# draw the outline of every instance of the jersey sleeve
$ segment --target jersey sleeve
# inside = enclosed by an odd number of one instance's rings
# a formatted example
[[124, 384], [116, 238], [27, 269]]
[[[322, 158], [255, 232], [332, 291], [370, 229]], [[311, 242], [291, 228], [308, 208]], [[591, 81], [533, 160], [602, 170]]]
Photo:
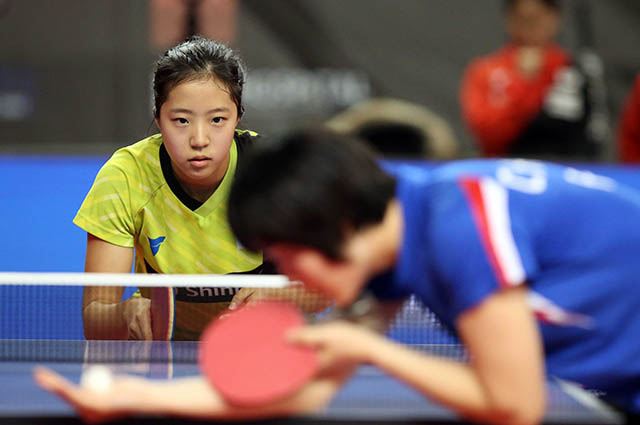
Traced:
[[73, 221], [76, 225], [91, 234], [112, 244], [124, 247], [134, 247], [135, 229], [129, 186], [131, 178], [117, 162], [113, 156], [99, 171], [93, 184], [82, 204]]
[[534, 276], [538, 268], [532, 247], [532, 241], [526, 227], [515, 218], [510, 210], [508, 190], [491, 178], [463, 178], [454, 183], [448, 183], [449, 199], [435, 210], [433, 220], [433, 238], [430, 249], [434, 256], [435, 284], [441, 285], [440, 292], [448, 294], [451, 311], [451, 317], [456, 318], [465, 311], [476, 306], [489, 296], [503, 289], [524, 284], [530, 277]]

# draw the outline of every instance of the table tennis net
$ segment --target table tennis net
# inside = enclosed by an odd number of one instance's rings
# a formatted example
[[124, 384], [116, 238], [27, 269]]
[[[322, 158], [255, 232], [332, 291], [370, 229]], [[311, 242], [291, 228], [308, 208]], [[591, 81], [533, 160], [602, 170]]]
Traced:
[[[149, 349], [142, 344], [134, 351], [122, 349], [122, 341], [86, 341], [83, 324], [83, 286], [79, 284], [24, 282], [13, 284], [3, 282], [0, 277], [0, 360], [5, 361], [78, 361], [85, 360], [88, 355], [96, 361], [128, 362], [133, 361], [165, 361], [167, 356], [166, 350], [159, 349], [161, 343], [149, 344]], [[391, 338], [418, 349], [439, 350], [460, 350], [458, 342], [429, 309], [414, 297], [406, 300], [384, 331]], [[173, 288], [176, 301], [176, 325], [203, 320], [202, 307], [213, 298], [220, 300], [203, 326], [229, 311], [225, 308], [240, 290], [236, 287], [210, 285], [205, 287], [177, 286]], [[331, 316], [335, 308], [332, 304], [314, 294], [299, 290], [300, 286], [286, 300], [302, 307], [310, 321], [323, 320]], [[171, 357], [173, 361], [194, 361], [193, 349], [182, 349], [190, 345], [177, 340], [182, 339], [194, 341], [198, 339], [199, 334], [195, 333], [184, 338], [184, 333], [173, 340]], [[263, 284], [258, 290], [264, 299], [282, 299], [282, 291], [290, 291], [291, 287], [281, 288], [278, 282], [273, 288]], [[138, 287], [123, 286], [122, 301], [133, 297], [145, 297], [147, 287], [144, 282]], [[75, 346], [74, 350], [58, 350], [55, 343], [41, 343], [52, 340], [77, 342], [60, 344], [66, 347]], [[200, 295], [200, 302], [186, 302], [188, 293]], [[256, 288], [244, 288], [246, 294]], [[43, 273], [34, 277], [45, 277]], [[178, 315], [184, 316], [178, 321]], [[21, 341], [17, 345], [12, 341]]]

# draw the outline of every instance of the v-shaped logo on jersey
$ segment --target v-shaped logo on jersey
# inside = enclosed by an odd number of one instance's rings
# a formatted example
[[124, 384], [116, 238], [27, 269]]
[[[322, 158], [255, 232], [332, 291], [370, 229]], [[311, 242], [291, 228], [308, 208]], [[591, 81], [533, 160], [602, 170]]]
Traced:
[[154, 256], [156, 255], [159, 250], [160, 246], [164, 241], [166, 238], [165, 236], [161, 236], [157, 238], [154, 238], [148, 237], [149, 242], [151, 251]]

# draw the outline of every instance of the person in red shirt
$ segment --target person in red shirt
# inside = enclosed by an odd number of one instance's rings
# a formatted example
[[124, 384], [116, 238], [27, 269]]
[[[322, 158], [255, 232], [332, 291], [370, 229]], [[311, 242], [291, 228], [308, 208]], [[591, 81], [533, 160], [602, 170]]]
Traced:
[[510, 156], [593, 157], [597, 152], [588, 124], [590, 112], [586, 77], [574, 63], [570, 55], [554, 41], [560, 28], [561, 11], [558, 0], [506, 0], [505, 5], [506, 30], [510, 40], [497, 52], [474, 60], [467, 69], [461, 86], [461, 105], [464, 119], [474, 136], [483, 156]]
[[633, 163], [640, 164], [640, 73], [636, 77], [633, 87], [624, 103], [620, 119], [617, 138], [618, 138], [618, 152], [620, 161], [624, 163]]

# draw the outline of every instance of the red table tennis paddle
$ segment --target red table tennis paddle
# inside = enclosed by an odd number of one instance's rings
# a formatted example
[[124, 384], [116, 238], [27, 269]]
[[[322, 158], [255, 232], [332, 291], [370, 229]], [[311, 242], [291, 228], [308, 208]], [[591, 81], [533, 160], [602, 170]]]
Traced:
[[304, 324], [303, 316], [296, 306], [282, 302], [268, 301], [257, 304], [245, 306], [212, 323], [205, 331], [201, 339], [199, 358], [200, 366], [205, 376], [227, 402], [233, 405], [247, 407], [263, 405], [286, 397], [294, 393], [313, 377], [319, 367], [316, 354], [312, 349], [292, 344], [286, 341], [285, 335], [290, 330]]

